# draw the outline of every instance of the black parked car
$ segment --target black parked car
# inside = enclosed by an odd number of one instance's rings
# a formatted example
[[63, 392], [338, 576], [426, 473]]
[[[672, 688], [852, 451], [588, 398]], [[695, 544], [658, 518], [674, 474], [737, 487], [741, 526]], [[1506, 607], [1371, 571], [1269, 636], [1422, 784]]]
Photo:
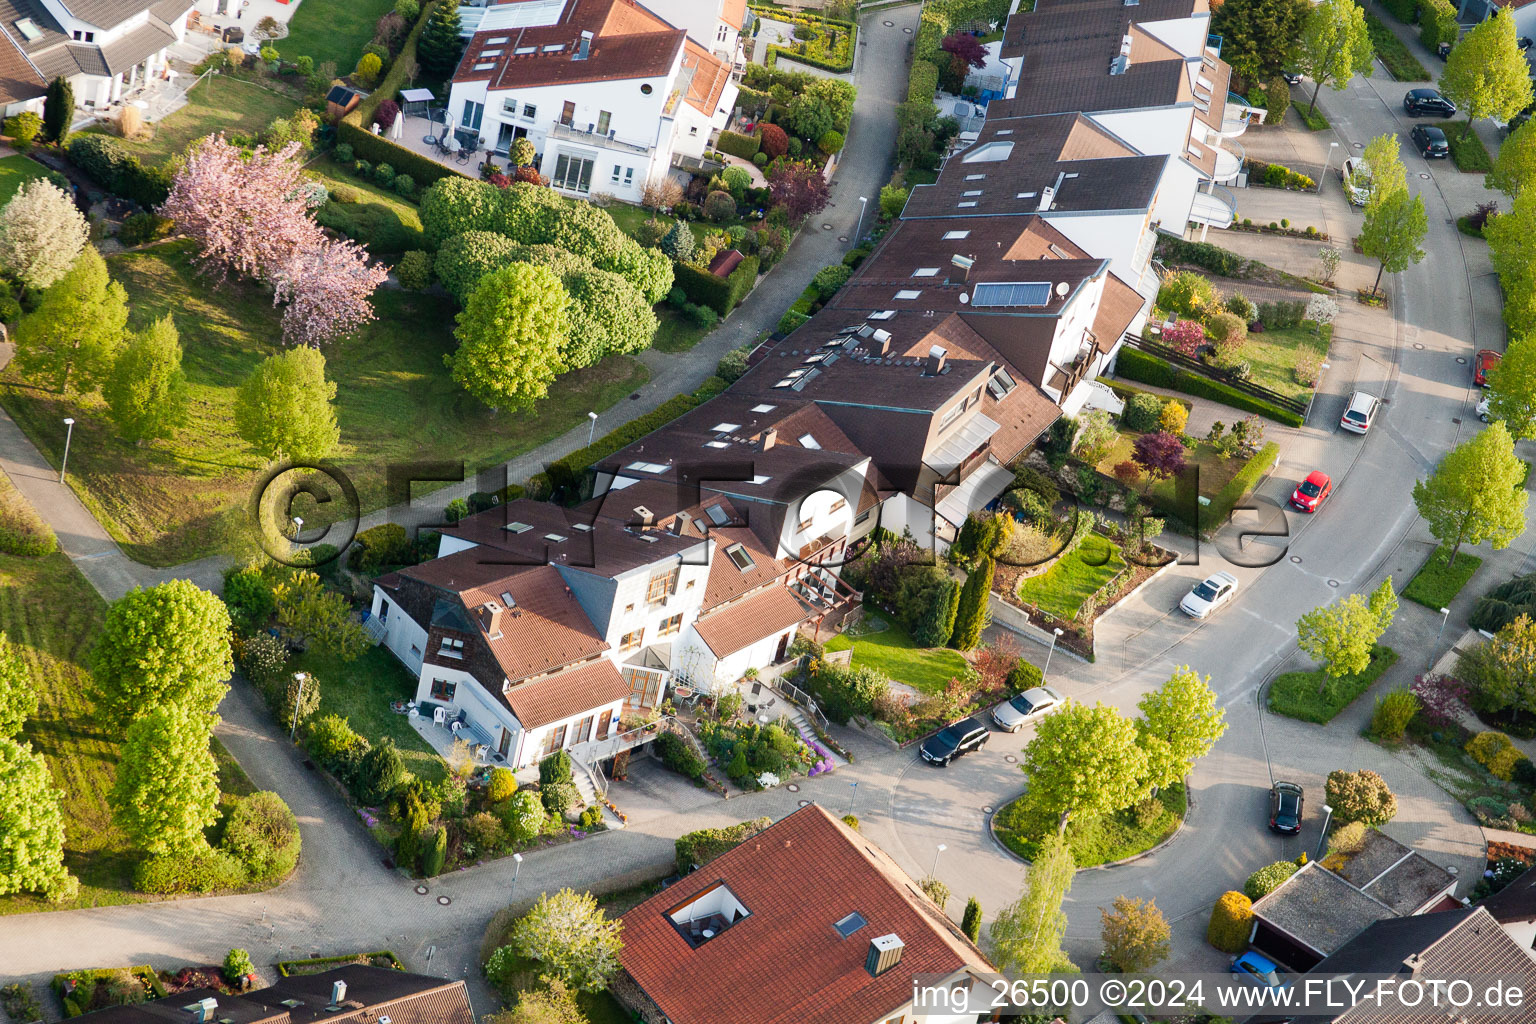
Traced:
[[976, 718], [968, 718], [952, 724], [924, 741], [920, 748], [922, 759], [939, 766], [945, 766], [953, 759], [985, 745], [989, 738], [989, 730]]
[[1434, 89], [1411, 89], [1405, 94], [1403, 102], [1405, 111], [1413, 116], [1436, 116], [1446, 118], [1453, 117], [1457, 111], [1457, 106]]
[[1299, 72], [1287, 69], [1282, 71], [1282, 77], [1289, 86], [1296, 86], [1302, 83], [1303, 76]]
[[1411, 137], [1415, 147], [1425, 159], [1446, 158], [1450, 156], [1448, 141], [1442, 129], [1433, 126], [1417, 125], [1411, 130]]
[[1301, 786], [1291, 782], [1281, 781], [1273, 784], [1270, 794], [1270, 806], [1269, 827], [1272, 832], [1293, 835], [1300, 833], [1304, 801], [1304, 794]]

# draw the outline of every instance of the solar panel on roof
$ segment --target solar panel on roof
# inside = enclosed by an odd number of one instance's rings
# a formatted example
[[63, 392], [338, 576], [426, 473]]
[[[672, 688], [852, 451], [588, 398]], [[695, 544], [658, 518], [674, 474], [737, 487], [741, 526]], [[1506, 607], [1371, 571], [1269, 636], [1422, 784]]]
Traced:
[[1013, 283], [992, 283], [975, 284], [970, 305], [982, 307], [1002, 307], [1043, 306], [1047, 304], [1051, 290], [1050, 284], [1043, 282]]

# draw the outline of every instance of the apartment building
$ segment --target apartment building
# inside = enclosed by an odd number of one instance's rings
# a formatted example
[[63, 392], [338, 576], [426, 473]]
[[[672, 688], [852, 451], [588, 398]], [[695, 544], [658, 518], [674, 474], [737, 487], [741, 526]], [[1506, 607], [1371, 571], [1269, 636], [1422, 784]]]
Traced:
[[[527, 137], [535, 147], [538, 168], [558, 191], [582, 197], [600, 191], [630, 202], [639, 202], [646, 182], [664, 175], [677, 161], [700, 160], [714, 133], [725, 127], [737, 93], [733, 70], [741, 20], [730, 0], [690, 1], [678, 8], [710, 36], [702, 41], [635, 0], [507, 0], [460, 8], [462, 30], [469, 39], [451, 83], [448, 110], [456, 128], [477, 131], [484, 149], [504, 155], [515, 140]], [[737, 34], [718, 38], [733, 16]]]

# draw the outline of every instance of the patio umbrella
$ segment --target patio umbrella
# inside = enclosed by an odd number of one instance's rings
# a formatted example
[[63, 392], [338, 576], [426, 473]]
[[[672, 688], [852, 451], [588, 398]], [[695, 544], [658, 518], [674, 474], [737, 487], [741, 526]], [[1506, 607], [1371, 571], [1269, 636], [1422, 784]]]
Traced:
[[402, 116], [397, 116], [391, 125], [390, 138], [397, 141], [401, 139], [403, 135], [403, 127], [405, 118]]

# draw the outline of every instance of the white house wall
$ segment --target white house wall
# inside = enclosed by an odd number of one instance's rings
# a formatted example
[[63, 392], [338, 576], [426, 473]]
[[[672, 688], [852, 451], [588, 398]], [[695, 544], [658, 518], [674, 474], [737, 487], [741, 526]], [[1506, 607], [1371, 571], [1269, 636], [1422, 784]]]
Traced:
[[1137, 259], [1142, 226], [1149, 220], [1146, 211], [1090, 212], [1053, 211], [1045, 215], [1045, 220], [1094, 257], [1111, 259], [1111, 268], [1127, 281], [1136, 281], [1145, 268], [1145, 260], [1138, 266]]
[[[709, 568], [701, 553], [683, 561], [696, 564], [679, 564], [677, 560], [643, 567], [617, 577], [613, 594], [611, 616], [604, 637], [610, 645], [609, 655], [619, 666], [633, 658], [636, 651], [657, 643], [676, 643], [696, 618], [707, 588]], [[680, 570], [675, 591], [656, 604], [647, 601], [649, 582], [653, 574], [674, 569]], [[665, 636], [660, 635], [661, 622], [677, 614], [683, 615], [678, 631]], [[622, 637], [636, 630], [643, 631], [639, 644], [623, 650]]]
[[583, 718], [593, 717], [592, 735], [588, 742], [596, 739], [597, 724], [605, 711], [611, 713], [610, 737], [622, 731], [621, 721], [624, 701], [618, 700], [579, 713], [568, 718], [533, 730], [525, 730], [520, 737], [520, 745], [509, 751], [509, 762], [514, 769], [531, 766], [539, 762], [544, 742], [549, 735], [563, 726], [566, 730], [564, 745], [559, 749], [569, 749], [579, 746], [577, 739], [577, 727]]
[[381, 620], [385, 627], [384, 643], [413, 674], [418, 673], [422, 667], [428, 632], [399, 606], [393, 602], [382, 588], [375, 586], [370, 614], [373, 618]]
[[847, 536], [852, 527], [856, 509], [868, 471], [868, 459], [859, 466], [844, 471], [825, 485], [807, 493], [787, 508], [779, 543], [780, 557], [794, 557], [807, 544], [822, 537]]
[[1193, 111], [1193, 106], [1181, 106], [1092, 113], [1087, 115], [1094, 121], [1144, 154], [1168, 154], [1180, 156], [1185, 152]]

